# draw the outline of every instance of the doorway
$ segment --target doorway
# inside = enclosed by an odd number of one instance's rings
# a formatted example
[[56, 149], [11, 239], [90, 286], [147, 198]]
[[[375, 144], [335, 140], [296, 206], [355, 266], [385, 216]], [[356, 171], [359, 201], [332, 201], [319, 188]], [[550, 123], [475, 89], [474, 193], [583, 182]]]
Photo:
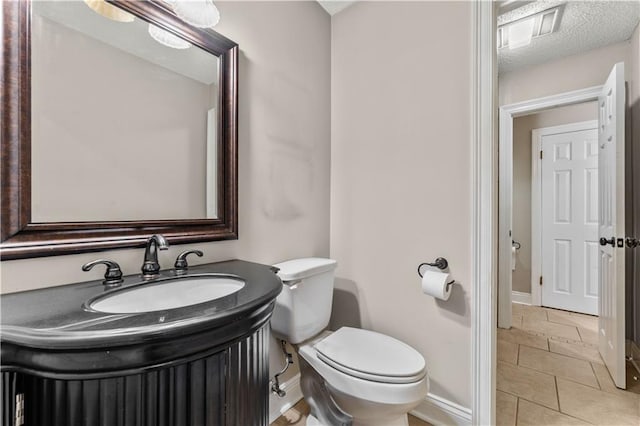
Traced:
[[[519, 242], [522, 250], [522, 242], [518, 241], [519, 236], [514, 234], [514, 218], [513, 214], [514, 198], [514, 120], [558, 108], [567, 108], [579, 104], [595, 104], [602, 90], [602, 85], [504, 106], [500, 108], [499, 155], [499, 241], [503, 244], [499, 244], [498, 276], [499, 286], [498, 327], [503, 328], [510, 328], [512, 324], [512, 309], [511, 305], [513, 288], [513, 242]], [[526, 302], [536, 305], [541, 306], [540, 281], [541, 276], [544, 285], [544, 278], [540, 258], [534, 258], [534, 253], [542, 244], [541, 233], [533, 231], [533, 228], [540, 229], [540, 222], [534, 222], [538, 216], [531, 214], [531, 272], [530, 277], [531, 300]], [[531, 201], [532, 205], [539, 195], [532, 192]], [[516, 253], [516, 273], [518, 269], [518, 257], [522, 257], [522, 253]], [[532, 172], [536, 171], [532, 162]]]
[[[598, 125], [597, 120], [587, 121], [534, 129], [531, 133], [531, 238], [531, 284], [532, 304], [598, 316]], [[597, 117], [596, 103], [590, 103], [593, 117]], [[514, 214], [514, 231], [519, 220]], [[518, 210], [517, 199], [514, 203], [514, 213]], [[517, 175], [517, 162], [513, 175]], [[514, 154], [518, 151], [515, 145]], [[545, 286], [544, 277], [548, 280]]]

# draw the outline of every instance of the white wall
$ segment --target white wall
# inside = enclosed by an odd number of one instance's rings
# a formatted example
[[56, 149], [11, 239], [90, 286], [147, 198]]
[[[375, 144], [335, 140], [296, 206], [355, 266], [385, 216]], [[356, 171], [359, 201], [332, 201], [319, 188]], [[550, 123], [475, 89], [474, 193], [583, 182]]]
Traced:
[[[465, 407], [471, 406], [471, 335], [470, 330], [471, 212], [471, 51], [471, 2], [358, 2], [332, 18], [331, 256], [338, 261], [336, 290], [332, 326], [355, 325], [389, 334], [410, 344], [423, 354], [428, 366], [432, 393]], [[439, 256], [447, 258], [457, 283], [448, 302], [440, 302], [422, 293], [416, 269], [421, 262], [432, 261]]]
[[531, 132], [535, 129], [591, 120], [597, 120], [597, 102], [589, 102], [580, 104], [556, 108], [530, 115], [514, 118], [513, 124], [513, 239], [521, 243], [521, 249], [516, 252], [516, 269], [512, 274], [513, 291], [531, 293], [531, 241], [532, 237], [531, 224], [532, 213], [531, 209], [532, 163], [532, 147]]
[[[171, 268], [177, 254], [188, 248], [199, 248], [205, 252], [204, 258], [190, 258], [193, 264], [212, 262], [236, 258], [269, 264], [300, 256], [329, 256], [330, 86], [330, 18], [316, 2], [217, 2], [222, 18], [216, 29], [238, 43], [241, 51], [239, 69], [239, 240], [174, 246], [160, 253], [162, 268]], [[125, 274], [138, 274], [143, 258], [143, 249], [129, 249], [2, 262], [0, 276], [3, 293], [46, 287], [101, 278], [104, 272], [97, 268], [85, 273], [79, 269], [83, 263], [102, 256], [119, 262]], [[272, 372], [281, 366], [279, 347], [272, 346]]]

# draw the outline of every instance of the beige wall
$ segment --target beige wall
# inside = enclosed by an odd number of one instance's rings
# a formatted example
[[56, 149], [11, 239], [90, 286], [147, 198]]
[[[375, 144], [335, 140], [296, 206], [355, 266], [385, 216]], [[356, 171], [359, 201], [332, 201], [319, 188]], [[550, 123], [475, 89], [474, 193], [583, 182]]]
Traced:
[[[471, 154], [471, 4], [467, 2], [359, 2], [334, 17], [332, 22], [331, 255], [338, 263], [334, 311], [332, 326], [355, 325], [389, 334], [410, 344], [423, 354], [428, 366], [432, 393], [467, 407], [471, 404], [470, 272], [471, 268], [471, 178], [470, 174]], [[422, 293], [416, 269], [421, 262], [432, 261], [439, 256], [449, 259], [451, 272], [458, 283], [449, 301], [441, 302]]]
[[516, 252], [516, 269], [512, 274], [513, 291], [531, 293], [531, 223], [532, 213], [531, 209], [532, 163], [532, 148], [531, 131], [535, 129], [591, 120], [597, 120], [597, 102], [590, 102], [564, 107], [556, 108], [539, 113], [516, 118], [513, 121], [513, 239], [521, 243], [521, 249]]
[[[198, 248], [204, 250], [205, 257], [190, 259], [195, 264], [236, 258], [269, 264], [300, 256], [329, 256], [330, 68], [330, 18], [316, 2], [217, 2], [222, 18], [217, 30], [240, 44], [239, 107], [239, 240], [174, 246], [159, 254], [163, 268], [171, 268], [176, 255], [187, 248]], [[2, 292], [6, 293], [101, 278], [103, 272], [96, 268], [86, 274], [79, 269], [83, 263], [102, 256], [120, 262], [125, 274], [137, 274], [142, 263], [143, 249], [132, 249], [1, 262]], [[272, 371], [280, 367], [282, 362], [279, 348], [272, 346]]]
[[533, 99], [600, 85], [604, 83], [614, 64], [618, 62], [629, 62], [630, 42], [626, 41], [558, 60], [499, 75], [499, 102], [500, 106]]

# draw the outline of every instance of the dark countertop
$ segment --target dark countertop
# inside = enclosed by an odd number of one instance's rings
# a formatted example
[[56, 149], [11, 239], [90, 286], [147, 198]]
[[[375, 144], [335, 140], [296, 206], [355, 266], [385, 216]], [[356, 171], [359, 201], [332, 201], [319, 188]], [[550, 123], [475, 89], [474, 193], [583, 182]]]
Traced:
[[[125, 276], [122, 286], [107, 290], [99, 280], [9, 294], [0, 296], [1, 319], [0, 338], [3, 366], [21, 365], [28, 369], [45, 368], [58, 369], [60, 361], [47, 366], [38, 361], [43, 353], [64, 355], [92, 353], [102, 357], [98, 367], [101, 371], [108, 367], [102, 359], [106, 353], [112, 358], [120, 350], [120, 358], [133, 355], [123, 349], [135, 350], [136, 361], [131, 364], [141, 366], [150, 362], [165, 362], [171, 358], [171, 350], [175, 351], [185, 344], [191, 348], [184, 351], [192, 354], [210, 347], [227, 343], [266, 323], [271, 315], [275, 299], [282, 289], [282, 283], [269, 266], [240, 260], [190, 266], [186, 274], [178, 274], [173, 270], [160, 271], [160, 277], [140, 285], [154, 286], [169, 278], [215, 273], [236, 275], [246, 281], [244, 287], [235, 293], [205, 303], [160, 311], [139, 313], [113, 314], [92, 311], [84, 306], [87, 302], [100, 296], [133, 288], [142, 281], [140, 275]], [[91, 370], [96, 362], [88, 360], [87, 368]], [[149, 349], [153, 347], [153, 354], [149, 356]], [[146, 353], [142, 356], [138, 354], [141, 350]], [[31, 359], [25, 366], [25, 358]]]

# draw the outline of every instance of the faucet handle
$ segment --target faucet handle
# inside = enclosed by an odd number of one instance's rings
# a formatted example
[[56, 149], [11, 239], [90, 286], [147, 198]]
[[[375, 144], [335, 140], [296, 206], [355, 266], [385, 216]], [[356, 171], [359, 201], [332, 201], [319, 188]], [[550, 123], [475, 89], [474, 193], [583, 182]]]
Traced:
[[103, 285], [110, 287], [111, 286], [116, 286], [123, 282], [122, 277], [122, 272], [119, 265], [116, 262], [104, 259], [99, 259], [87, 263], [82, 266], [82, 270], [86, 272], [92, 269], [95, 265], [99, 264], [103, 264], [107, 266], [106, 273], [105, 271]]
[[195, 254], [199, 257], [203, 257], [203, 252], [199, 250], [187, 250], [178, 255], [175, 262], [174, 267], [177, 270], [185, 270], [188, 268], [187, 257], [190, 254]]

